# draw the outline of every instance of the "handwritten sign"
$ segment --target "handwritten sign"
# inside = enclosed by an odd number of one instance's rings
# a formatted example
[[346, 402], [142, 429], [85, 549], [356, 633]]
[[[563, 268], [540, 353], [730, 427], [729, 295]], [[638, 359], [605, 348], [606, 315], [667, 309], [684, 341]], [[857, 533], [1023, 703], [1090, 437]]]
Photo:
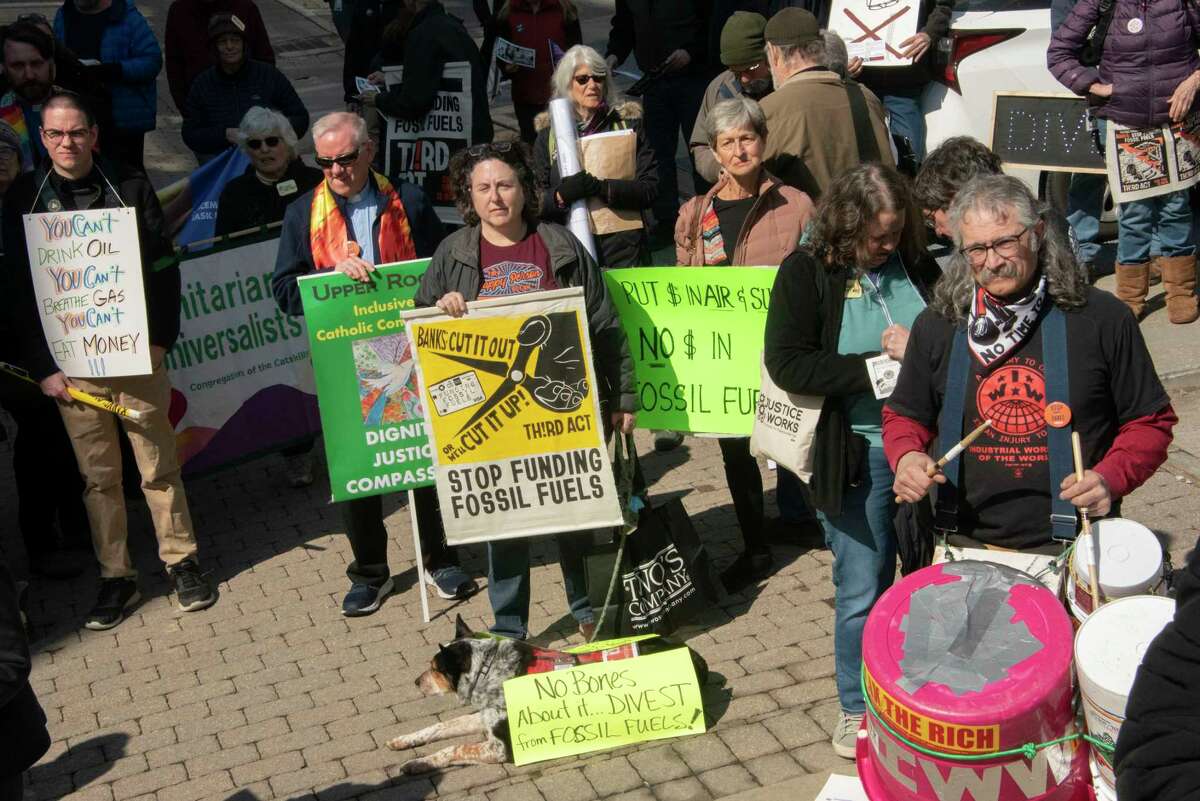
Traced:
[[828, 27], [844, 38], [849, 58], [861, 58], [866, 66], [908, 66], [913, 62], [902, 55], [901, 43], [917, 33], [919, 4], [910, 0], [831, 0]]
[[507, 680], [503, 687], [508, 716], [514, 763], [520, 765], [642, 742], [705, 732], [702, 696], [688, 649], [678, 649], [621, 661], [586, 664], [547, 673], [529, 675]]
[[90, 378], [144, 375], [152, 372], [145, 297], [135, 209], [129, 208], [27, 214], [23, 216], [34, 289], [46, 340], [57, 365], [67, 376]]
[[759, 363], [771, 291], [777, 268], [737, 267], [670, 267], [607, 270], [605, 279], [627, 336], [635, 367], [639, 427], [689, 432], [750, 436], [760, 384]]

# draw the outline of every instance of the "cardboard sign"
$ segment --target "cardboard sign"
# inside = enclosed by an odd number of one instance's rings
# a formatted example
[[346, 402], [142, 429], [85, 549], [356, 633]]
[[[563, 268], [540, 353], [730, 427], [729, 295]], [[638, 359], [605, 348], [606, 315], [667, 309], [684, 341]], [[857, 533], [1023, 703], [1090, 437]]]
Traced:
[[428, 265], [428, 259], [377, 266], [372, 283], [355, 282], [336, 270], [299, 278], [304, 313], [307, 320], [332, 493], [335, 502], [426, 486], [433, 483], [432, 453], [425, 429], [423, 406], [415, 372], [410, 336], [400, 315], [403, 309], [411, 309], [420, 278]]
[[705, 732], [702, 696], [688, 649], [680, 649], [608, 663], [594, 663], [506, 680], [504, 688], [514, 763], [520, 765], [636, 743]]
[[995, 92], [990, 147], [1007, 166], [1052, 171], [1101, 173], [1105, 171], [1104, 157], [1088, 124], [1086, 99], [1074, 95]]
[[919, 6], [918, 0], [831, 0], [828, 28], [836, 32], [844, 39], [850, 59], [861, 58], [866, 66], [910, 66], [913, 62], [901, 54], [900, 44], [917, 33]]
[[750, 436], [760, 385], [759, 363], [770, 296], [777, 269], [753, 267], [670, 267], [608, 270], [604, 275], [628, 339], [635, 366], [639, 407], [638, 426], [653, 429]]
[[452, 545], [621, 525], [622, 517], [605, 445], [582, 288], [571, 288], [468, 303], [469, 314], [455, 320], [432, 308], [404, 314], [413, 343], [434, 460], [437, 487], [447, 542]]
[[1110, 188], [1114, 201], [1119, 204], [1153, 197], [1186, 189], [1200, 182], [1200, 112], [1194, 112], [1181, 122], [1150, 128], [1132, 128], [1108, 122], [1106, 133], [1106, 163]]
[[62, 211], [23, 215], [33, 285], [46, 342], [59, 368], [69, 377], [100, 378], [151, 374], [152, 370], [146, 306], [135, 209], [126, 207], [80, 211]]

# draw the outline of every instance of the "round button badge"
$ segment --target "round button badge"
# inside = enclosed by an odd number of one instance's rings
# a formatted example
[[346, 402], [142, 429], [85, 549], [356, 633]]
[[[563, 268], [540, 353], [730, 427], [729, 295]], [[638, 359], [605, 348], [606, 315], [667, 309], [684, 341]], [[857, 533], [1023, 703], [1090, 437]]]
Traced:
[[1127, 24], [1127, 29], [1130, 34], [1137, 34], [1143, 31], [1144, 24], [1141, 18], [1131, 18]]
[[1045, 407], [1044, 412], [1044, 416], [1046, 423], [1052, 427], [1058, 428], [1062, 428], [1069, 424], [1072, 416], [1071, 411], [1068, 405], [1062, 402], [1052, 402]]

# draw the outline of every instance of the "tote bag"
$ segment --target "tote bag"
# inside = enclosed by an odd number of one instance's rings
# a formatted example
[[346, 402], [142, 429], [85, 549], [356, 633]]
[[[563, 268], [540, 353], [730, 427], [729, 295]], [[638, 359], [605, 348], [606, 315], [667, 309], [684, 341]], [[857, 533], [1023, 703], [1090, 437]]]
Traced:
[[814, 439], [824, 397], [790, 393], [779, 388], [771, 378], [763, 360], [760, 367], [761, 381], [750, 445], [751, 454], [771, 459], [807, 483], [812, 477]]

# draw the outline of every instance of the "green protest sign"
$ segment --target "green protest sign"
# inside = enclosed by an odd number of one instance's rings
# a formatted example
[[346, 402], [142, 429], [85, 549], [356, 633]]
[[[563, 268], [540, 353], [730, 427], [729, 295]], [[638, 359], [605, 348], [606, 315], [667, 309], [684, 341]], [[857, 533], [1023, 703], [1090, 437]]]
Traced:
[[637, 385], [639, 427], [699, 433], [750, 435], [760, 383], [760, 363], [767, 310], [777, 268], [745, 267], [668, 267], [608, 270], [604, 275], [625, 331], [634, 361]]
[[654, 740], [705, 732], [702, 697], [689, 651], [684, 647], [656, 654], [608, 662], [594, 662], [551, 672], [527, 675], [505, 681], [503, 686], [514, 762], [518, 766], [539, 761]]
[[432, 452], [428, 441], [409, 339], [399, 312], [414, 308], [414, 297], [429, 260], [424, 259], [377, 267], [372, 283], [358, 283], [333, 270], [298, 279], [307, 323], [333, 499], [338, 502], [433, 484]]

